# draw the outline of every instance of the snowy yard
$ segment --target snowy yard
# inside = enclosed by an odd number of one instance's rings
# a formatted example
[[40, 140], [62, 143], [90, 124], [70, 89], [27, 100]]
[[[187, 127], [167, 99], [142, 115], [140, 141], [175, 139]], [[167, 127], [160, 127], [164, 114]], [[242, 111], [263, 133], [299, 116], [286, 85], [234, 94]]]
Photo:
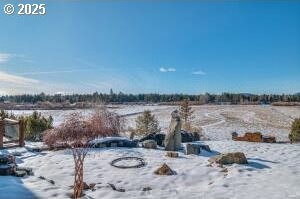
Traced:
[[[86, 191], [86, 198], [195, 198], [208, 199], [212, 198], [227, 199], [243, 198], [252, 199], [269, 198], [276, 199], [289, 198], [293, 199], [300, 198], [299, 184], [300, 174], [300, 145], [253, 143], [226, 141], [206, 141], [214, 152], [210, 153], [206, 152], [199, 156], [180, 154], [180, 158], [171, 158], [165, 157], [165, 151], [139, 148], [133, 149], [112, 148], [95, 150], [90, 153], [85, 162], [85, 182], [90, 183], [97, 183], [95, 191]], [[35, 175], [20, 179], [13, 177], [1, 177], [0, 196], [7, 199], [14, 198], [32, 198], [33, 194], [37, 198], [68, 198], [67, 194], [72, 192], [71, 188], [73, 177], [73, 156], [66, 151], [31, 153], [21, 149], [17, 150], [24, 153], [19, 159], [19, 165], [33, 167]], [[249, 165], [236, 165], [226, 166], [229, 172], [222, 172], [222, 168], [208, 166], [208, 158], [218, 152], [234, 152], [240, 151], [245, 153], [249, 161]], [[142, 157], [146, 160], [147, 166], [136, 169], [120, 169], [112, 167], [109, 163], [115, 158], [129, 155]], [[158, 176], [153, 173], [162, 163], [166, 163], [178, 174], [173, 176]], [[111, 183], [127, 191], [123, 192], [113, 191], [107, 183]], [[37, 177], [42, 176], [55, 181], [55, 186]], [[151, 191], [141, 191], [146, 187], [151, 187]]]
[[[267, 198], [278, 199], [300, 199], [299, 185], [300, 173], [300, 144], [279, 144], [236, 142], [230, 140], [232, 131], [243, 133], [247, 131], [260, 131], [264, 134], [275, 135], [280, 141], [287, 141], [287, 137], [292, 118], [300, 117], [300, 107], [244, 106], [199, 106], [194, 108], [195, 112], [194, 124], [202, 127], [205, 134], [212, 140], [203, 142], [211, 147], [213, 153], [203, 152], [199, 156], [180, 153], [180, 158], [171, 158], [164, 156], [166, 151], [140, 148], [117, 148], [95, 149], [86, 157], [84, 172], [85, 172], [84, 181], [88, 183], [96, 183], [95, 191], [87, 190], [85, 198], [105, 198], [109, 199], [118, 198], [140, 199], [146, 198], [213, 199], [263, 199]], [[0, 152], [5, 153], [16, 151], [22, 152], [22, 156], [17, 157], [17, 163], [21, 166], [32, 167], [35, 175], [22, 178], [0, 176], [0, 198], [10, 199], [45, 198], [68, 198], [72, 191], [71, 187], [73, 180], [73, 156], [67, 151], [46, 151], [39, 153], [28, 152], [24, 147], [15, 149], [4, 150]], [[123, 115], [132, 114], [126, 117], [128, 126], [132, 126], [137, 115], [145, 109], [151, 109], [158, 119], [164, 132], [170, 123], [170, 113], [177, 107], [163, 106], [131, 106], [113, 110]], [[248, 165], [235, 165], [225, 166], [229, 171], [224, 173], [224, 168], [208, 165], [208, 159], [217, 153], [234, 152], [244, 152], [249, 161]], [[116, 158], [124, 156], [135, 156], [144, 158], [147, 163], [145, 167], [134, 169], [119, 169], [111, 166], [110, 162]], [[162, 163], [166, 163], [178, 174], [173, 176], [158, 176], [153, 173]], [[47, 114], [55, 113], [54, 118], [57, 125], [62, 121], [67, 112], [43, 111]], [[125, 189], [125, 193], [112, 190], [108, 183], [113, 183], [116, 187]], [[38, 177], [40, 176], [56, 181], [54, 185]], [[148, 191], [143, 191], [143, 188], [152, 188]]]

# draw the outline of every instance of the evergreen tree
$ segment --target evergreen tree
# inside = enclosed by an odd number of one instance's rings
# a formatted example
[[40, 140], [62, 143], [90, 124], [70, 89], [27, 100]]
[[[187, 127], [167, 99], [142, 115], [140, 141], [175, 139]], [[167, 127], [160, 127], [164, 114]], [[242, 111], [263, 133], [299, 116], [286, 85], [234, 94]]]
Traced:
[[191, 130], [191, 121], [193, 118], [193, 112], [194, 112], [191, 107], [189, 101], [189, 99], [184, 99], [181, 103], [179, 109], [179, 113], [183, 122], [182, 128], [187, 131]]
[[156, 119], [154, 115], [152, 115], [150, 110], [145, 110], [142, 115], [138, 116], [136, 120], [136, 128], [135, 130], [136, 134], [143, 136], [153, 133], [157, 133], [160, 132], [159, 123], [157, 119]]
[[296, 118], [292, 124], [291, 131], [291, 133], [289, 134], [289, 138], [292, 144], [293, 141], [294, 142], [300, 142], [300, 118], [297, 119]]

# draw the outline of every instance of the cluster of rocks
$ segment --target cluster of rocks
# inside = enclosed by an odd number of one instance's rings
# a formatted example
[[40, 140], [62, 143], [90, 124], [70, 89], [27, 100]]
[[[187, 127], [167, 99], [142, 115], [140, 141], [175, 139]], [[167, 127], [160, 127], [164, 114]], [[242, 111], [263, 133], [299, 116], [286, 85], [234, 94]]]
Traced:
[[8, 176], [9, 175], [19, 177], [23, 177], [27, 175], [33, 175], [32, 169], [31, 168], [23, 167], [18, 167], [15, 161], [15, 156], [8, 154], [1, 154], [0, 157], [0, 175], [4, 176]]
[[[166, 137], [166, 135], [162, 133], [152, 133], [140, 139], [139, 141], [142, 142], [149, 140], [154, 140], [157, 144], [158, 146], [163, 147], [165, 146], [164, 142]], [[199, 141], [201, 140], [201, 137], [199, 133], [197, 132], [189, 132], [182, 130], [180, 130], [181, 136], [181, 142], [183, 143]]]
[[105, 138], [100, 140], [96, 140], [92, 141], [95, 143], [92, 143], [94, 148], [114, 147], [127, 147], [129, 148], [138, 147], [138, 140], [131, 140], [126, 138], [120, 137], [113, 137], [109, 138]]

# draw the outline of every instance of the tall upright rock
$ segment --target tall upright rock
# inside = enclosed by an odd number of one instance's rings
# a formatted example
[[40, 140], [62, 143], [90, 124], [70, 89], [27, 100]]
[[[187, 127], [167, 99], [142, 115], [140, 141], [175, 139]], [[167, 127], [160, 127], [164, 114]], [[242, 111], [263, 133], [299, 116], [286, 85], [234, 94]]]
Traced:
[[179, 114], [177, 110], [176, 110], [172, 112], [171, 117], [171, 121], [168, 134], [167, 134], [164, 142], [166, 151], [176, 151], [180, 149], [181, 147], [181, 120]]

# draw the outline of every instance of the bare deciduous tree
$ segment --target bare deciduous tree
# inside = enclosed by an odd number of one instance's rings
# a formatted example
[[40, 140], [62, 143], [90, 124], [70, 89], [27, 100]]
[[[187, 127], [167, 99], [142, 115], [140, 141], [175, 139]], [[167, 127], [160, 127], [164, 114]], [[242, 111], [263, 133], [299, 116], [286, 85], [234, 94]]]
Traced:
[[85, 158], [89, 151], [93, 146], [91, 140], [101, 137], [112, 136], [119, 136], [119, 134], [122, 129], [123, 124], [121, 118], [116, 114], [108, 111], [104, 108], [95, 111], [95, 113], [88, 118], [84, 118], [81, 113], [73, 113], [68, 116], [63, 124], [56, 128], [47, 131], [44, 136], [44, 142], [49, 146], [53, 148], [60, 146], [66, 146], [71, 149], [74, 160], [75, 168], [75, 173], [73, 193], [73, 198], [77, 198], [82, 196], [83, 186], [83, 167]]

